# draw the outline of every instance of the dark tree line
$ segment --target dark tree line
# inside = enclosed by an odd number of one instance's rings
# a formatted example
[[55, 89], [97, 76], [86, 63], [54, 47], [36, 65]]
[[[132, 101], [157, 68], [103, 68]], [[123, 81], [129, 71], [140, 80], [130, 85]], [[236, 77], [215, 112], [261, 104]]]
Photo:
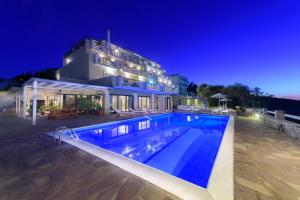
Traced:
[[33, 77], [40, 78], [55, 80], [56, 70], [59, 68], [45, 68], [47, 69], [37, 71], [35, 72], [29, 72], [18, 75], [13, 78], [15, 81], [22, 84], [28, 80]]
[[229, 104], [229, 105], [233, 106], [250, 107], [262, 107], [259, 96], [260, 97], [273, 97], [273, 96], [263, 92], [259, 87], [250, 88], [249, 86], [240, 83], [236, 83], [228, 86], [218, 85], [200, 84], [199, 86], [192, 82], [188, 85], [187, 91], [194, 94], [206, 98], [210, 106], [217, 106], [218, 104], [218, 100], [213, 98], [211, 98], [211, 96], [217, 93], [222, 93], [226, 95], [232, 100]]

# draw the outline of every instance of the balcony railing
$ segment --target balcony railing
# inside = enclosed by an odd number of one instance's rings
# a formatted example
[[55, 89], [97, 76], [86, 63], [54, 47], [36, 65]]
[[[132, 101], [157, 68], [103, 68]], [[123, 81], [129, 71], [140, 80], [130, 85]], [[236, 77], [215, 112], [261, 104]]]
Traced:
[[158, 90], [159, 91], [160, 90], [160, 86], [156, 84], [147, 84], [147, 89], [152, 90]]
[[165, 86], [164, 89], [164, 91], [168, 92], [177, 93], [178, 93], [178, 87], [174, 86]]

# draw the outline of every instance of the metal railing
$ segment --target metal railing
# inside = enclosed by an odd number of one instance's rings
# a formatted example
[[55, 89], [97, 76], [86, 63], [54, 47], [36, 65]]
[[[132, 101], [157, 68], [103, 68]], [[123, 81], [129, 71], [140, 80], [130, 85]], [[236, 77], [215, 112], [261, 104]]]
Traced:
[[63, 127], [59, 127], [55, 130], [54, 134], [53, 138], [54, 136], [54, 140], [53, 140], [55, 144], [57, 138], [56, 137], [57, 133], [58, 135], [59, 144], [61, 144], [62, 133], [64, 133], [64, 131], [68, 131], [66, 132], [73, 138], [77, 138], [75, 139], [79, 140], [79, 138], [77, 134], [73, 131], [73, 129], [65, 127], [66, 126], [61, 126]]

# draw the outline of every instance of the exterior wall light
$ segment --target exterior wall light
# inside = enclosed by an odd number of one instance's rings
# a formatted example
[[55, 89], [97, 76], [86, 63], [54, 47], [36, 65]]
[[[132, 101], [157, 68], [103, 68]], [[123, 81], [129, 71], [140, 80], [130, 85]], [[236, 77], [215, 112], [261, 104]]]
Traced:
[[99, 54], [100, 58], [106, 57], [104, 55], [104, 54], [101, 53]]
[[119, 50], [117, 49], [113, 50], [116, 52], [114, 53], [119, 53]]
[[129, 67], [133, 67], [133, 65], [131, 64], [129, 64]]
[[110, 59], [112, 60], [110, 61], [115, 62], [115, 59], [113, 58]]
[[67, 63], [65, 64], [68, 64], [72, 61], [71, 58], [66, 58], [65, 62]]

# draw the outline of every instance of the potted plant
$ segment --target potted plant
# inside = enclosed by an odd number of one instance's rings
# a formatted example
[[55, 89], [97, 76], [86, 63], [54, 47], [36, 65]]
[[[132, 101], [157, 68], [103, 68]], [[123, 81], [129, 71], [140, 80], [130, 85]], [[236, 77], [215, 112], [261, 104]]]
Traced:
[[101, 105], [99, 104], [95, 104], [94, 109], [95, 109], [94, 112], [96, 115], [104, 115], [104, 110], [103, 110]]
[[45, 105], [41, 105], [43, 106], [40, 106], [39, 111], [41, 115], [44, 115], [46, 110], [46, 109]]
[[85, 98], [80, 98], [79, 101], [79, 110], [83, 113], [90, 113], [94, 111], [94, 104], [92, 100], [93, 99]]

